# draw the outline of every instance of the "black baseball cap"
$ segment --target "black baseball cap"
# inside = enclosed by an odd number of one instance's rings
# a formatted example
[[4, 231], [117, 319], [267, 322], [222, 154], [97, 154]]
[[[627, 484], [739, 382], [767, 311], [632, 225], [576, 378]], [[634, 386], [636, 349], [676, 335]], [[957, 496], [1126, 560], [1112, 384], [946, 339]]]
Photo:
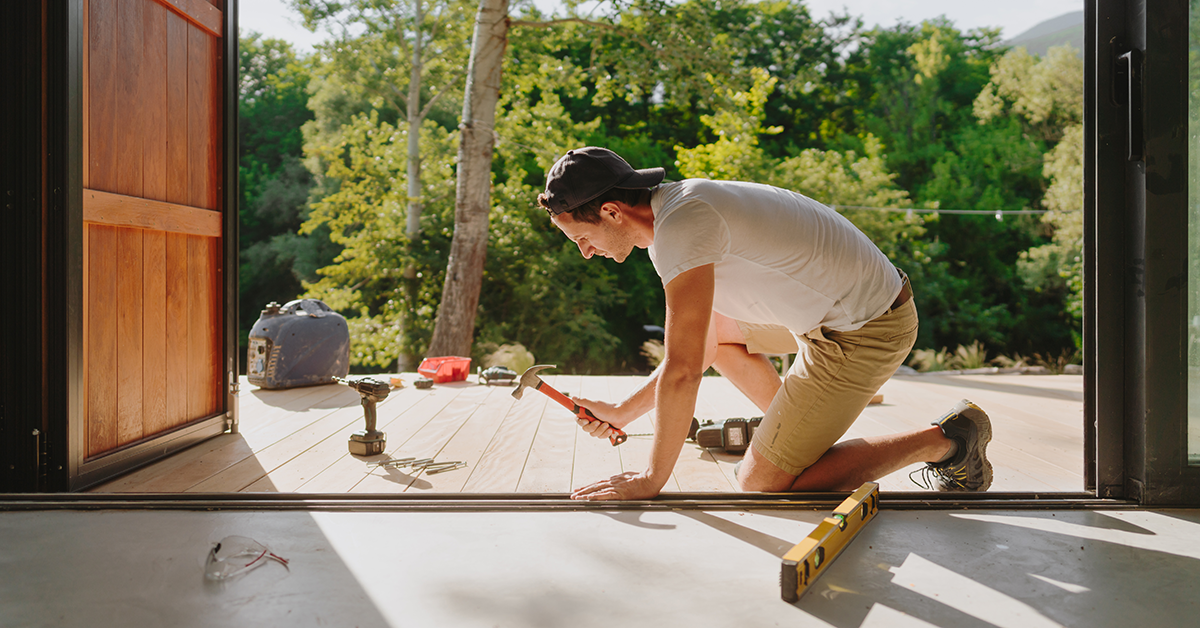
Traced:
[[621, 157], [609, 149], [589, 146], [569, 151], [555, 163], [549, 171], [543, 200], [547, 209], [555, 215], [570, 211], [598, 197], [613, 188], [630, 189], [651, 188], [661, 183], [665, 176], [664, 168], [654, 168], [635, 170]]

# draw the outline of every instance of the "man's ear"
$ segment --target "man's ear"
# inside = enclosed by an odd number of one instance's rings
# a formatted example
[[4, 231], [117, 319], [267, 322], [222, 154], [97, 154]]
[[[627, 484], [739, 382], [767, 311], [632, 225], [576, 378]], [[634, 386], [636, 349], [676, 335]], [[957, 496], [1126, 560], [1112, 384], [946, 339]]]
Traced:
[[603, 204], [600, 209], [601, 216], [609, 216], [619, 222], [623, 216], [623, 207], [617, 201], [610, 201]]

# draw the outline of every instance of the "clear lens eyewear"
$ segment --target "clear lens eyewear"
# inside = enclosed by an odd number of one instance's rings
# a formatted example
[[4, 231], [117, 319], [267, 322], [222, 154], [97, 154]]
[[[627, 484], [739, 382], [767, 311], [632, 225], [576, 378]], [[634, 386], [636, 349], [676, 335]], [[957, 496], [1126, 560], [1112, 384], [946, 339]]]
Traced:
[[205, 577], [211, 580], [225, 580], [247, 572], [273, 560], [287, 567], [289, 561], [273, 553], [265, 546], [250, 538], [239, 536], [228, 536], [213, 546], [208, 555], [205, 568]]

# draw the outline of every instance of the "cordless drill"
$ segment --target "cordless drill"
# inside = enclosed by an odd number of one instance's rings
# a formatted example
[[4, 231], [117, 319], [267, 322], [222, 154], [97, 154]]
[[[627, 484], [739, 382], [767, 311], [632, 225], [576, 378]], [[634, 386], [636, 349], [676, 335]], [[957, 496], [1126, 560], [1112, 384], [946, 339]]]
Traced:
[[333, 380], [347, 385], [357, 391], [361, 397], [361, 403], [364, 409], [366, 429], [354, 432], [350, 437], [348, 445], [351, 454], [363, 456], [382, 454], [386, 445], [386, 435], [376, 429], [377, 416], [376, 409], [376, 404], [386, 398], [390, 391], [390, 386], [386, 383], [369, 377], [353, 380], [340, 378], [335, 376]]

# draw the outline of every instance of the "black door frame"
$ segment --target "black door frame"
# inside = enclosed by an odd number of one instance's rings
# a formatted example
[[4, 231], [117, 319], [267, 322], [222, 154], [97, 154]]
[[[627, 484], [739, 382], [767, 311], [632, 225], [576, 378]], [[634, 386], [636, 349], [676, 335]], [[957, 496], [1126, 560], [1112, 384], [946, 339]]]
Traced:
[[1085, 30], [1085, 323], [1085, 396], [1085, 449], [1088, 453], [1087, 488], [1098, 496], [1129, 499], [1145, 505], [1200, 505], [1200, 468], [1188, 466], [1187, 447], [1187, 167], [1188, 159], [1187, 108], [1188, 0], [1088, 0]]

